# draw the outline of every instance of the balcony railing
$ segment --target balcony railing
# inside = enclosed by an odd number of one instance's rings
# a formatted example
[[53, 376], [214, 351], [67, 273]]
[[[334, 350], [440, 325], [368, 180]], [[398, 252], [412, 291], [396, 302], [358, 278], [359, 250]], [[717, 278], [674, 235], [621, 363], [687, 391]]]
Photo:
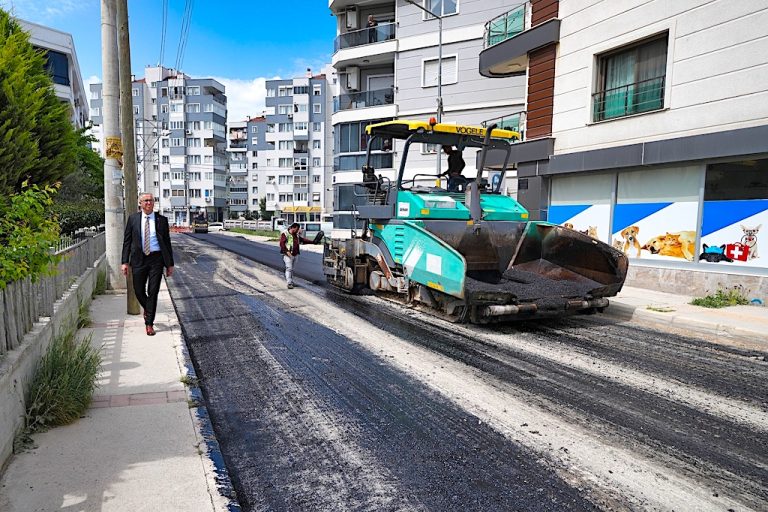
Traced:
[[228, 146], [232, 149], [240, 149], [247, 148], [247, 142], [245, 141], [238, 141], [230, 140], [230, 146]]
[[340, 35], [335, 39], [334, 46], [334, 53], [342, 49], [354, 47], [367, 44], [372, 44], [386, 41], [394, 39], [396, 34], [395, 23], [385, 23], [371, 28], [365, 28], [358, 30], [348, 32]]
[[394, 103], [394, 87], [390, 88], [368, 91], [364, 91], [348, 94], [343, 94], [334, 98], [334, 112], [345, 110], [355, 109], [383, 105], [389, 105]]
[[495, 18], [485, 24], [484, 41], [484, 49], [494, 45], [511, 38], [525, 30], [526, 9], [528, 4], [526, 3]]
[[665, 76], [662, 76], [610, 89], [593, 94], [593, 121], [599, 121], [632, 115], [645, 112], [662, 109], [664, 97]]
[[510, 114], [486, 120], [482, 122], [482, 127], [487, 127], [495, 123], [497, 128], [514, 131], [520, 133], [520, 140], [524, 140], [524, 135], [526, 116], [526, 112], [518, 112], [516, 113]]

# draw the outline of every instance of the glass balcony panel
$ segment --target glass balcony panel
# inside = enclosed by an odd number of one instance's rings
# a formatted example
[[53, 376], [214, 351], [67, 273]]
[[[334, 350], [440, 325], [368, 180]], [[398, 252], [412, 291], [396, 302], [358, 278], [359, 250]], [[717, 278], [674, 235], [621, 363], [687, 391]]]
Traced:
[[486, 48], [494, 45], [511, 38], [525, 30], [526, 3], [517, 8], [507, 12], [492, 20], [487, 23], [485, 29], [484, 47]]
[[390, 105], [394, 103], [394, 87], [389, 88], [369, 91], [364, 91], [348, 94], [344, 94], [334, 98], [334, 112], [353, 109], [364, 108], [373, 106]]
[[340, 35], [335, 39], [334, 48], [334, 53], [342, 49], [354, 47], [367, 44], [372, 44], [386, 41], [394, 39], [396, 34], [395, 23], [382, 23], [375, 27], [369, 28], [365, 28], [345, 33]]
[[524, 132], [526, 112], [519, 112], [491, 119], [482, 122], [482, 127], [487, 127], [495, 123], [497, 128], [514, 131], [520, 133], [520, 140], [523, 140], [524, 136]]

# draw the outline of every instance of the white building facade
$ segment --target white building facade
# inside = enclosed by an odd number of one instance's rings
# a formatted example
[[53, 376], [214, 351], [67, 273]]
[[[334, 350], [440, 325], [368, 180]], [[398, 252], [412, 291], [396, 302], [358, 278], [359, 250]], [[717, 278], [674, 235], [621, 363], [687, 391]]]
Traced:
[[[367, 148], [364, 131], [367, 124], [396, 118], [426, 120], [438, 116], [441, 122], [477, 125], [516, 115], [524, 109], [526, 81], [523, 74], [495, 80], [487, 80], [478, 72], [478, 59], [483, 46], [485, 24], [489, 18], [509, 10], [510, 2], [498, 0], [425, 1], [420, 3], [425, 9], [442, 16], [442, 32], [439, 20], [416, 6], [403, 0], [374, 3], [333, 0], [328, 4], [339, 23], [332, 62], [339, 76], [339, 90], [332, 119], [335, 140], [333, 181], [337, 184], [359, 182]], [[371, 148], [371, 162], [377, 173], [392, 179], [399, 164], [401, 145], [379, 142], [378, 146]], [[422, 146], [419, 151], [410, 151], [408, 158], [410, 174], [436, 172], [437, 148]], [[465, 173], [471, 174], [476, 165], [476, 150], [466, 149], [463, 156], [467, 164]], [[507, 191], [512, 194], [516, 189], [513, 172], [508, 174]], [[378, 23], [370, 30], [366, 25], [369, 15]], [[442, 99], [442, 112], [438, 115], [438, 92]], [[447, 165], [443, 157], [442, 168]]]
[[60, 100], [68, 105], [72, 124], [77, 128], [83, 128], [88, 126], [89, 117], [87, 92], [84, 87], [72, 35], [61, 31], [26, 21], [17, 19], [22, 28], [30, 33], [30, 43], [37, 48], [45, 51], [46, 67], [51, 75], [54, 85], [55, 94]]
[[523, 7], [528, 10], [524, 30], [502, 36], [480, 54], [480, 72], [489, 77], [523, 65], [528, 76], [526, 140], [514, 147], [512, 158], [520, 174], [520, 199], [536, 218], [596, 231], [600, 239], [626, 251], [631, 261], [628, 283], [691, 295], [710, 293], [720, 286], [741, 286], [747, 296], [764, 301], [768, 292], [768, 263], [758, 241], [768, 225], [768, 57], [768, 42], [764, 30], [768, 17], [767, 3], [730, 0], [681, 2], [609, 0], [588, 3], [533, 0]]
[[[163, 67], [146, 67], [144, 78], [133, 82], [132, 93], [138, 167], [137, 174], [139, 191], [154, 194], [161, 213], [168, 216], [172, 225], [187, 227], [196, 215], [205, 214], [209, 220], [221, 221], [225, 218], [228, 206], [228, 162], [226, 135], [227, 103], [224, 86], [211, 78], [192, 78], [175, 70]], [[101, 84], [92, 84], [91, 89], [91, 111], [94, 125], [101, 125]]]

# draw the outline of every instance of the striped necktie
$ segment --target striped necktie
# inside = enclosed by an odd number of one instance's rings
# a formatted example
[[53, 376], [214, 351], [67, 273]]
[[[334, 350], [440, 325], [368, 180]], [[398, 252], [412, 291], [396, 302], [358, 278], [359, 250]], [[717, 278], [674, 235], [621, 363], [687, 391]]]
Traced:
[[145, 256], [150, 254], [150, 220], [149, 216], [146, 216], [146, 221], [145, 223], [144, 234], [143, 248]]

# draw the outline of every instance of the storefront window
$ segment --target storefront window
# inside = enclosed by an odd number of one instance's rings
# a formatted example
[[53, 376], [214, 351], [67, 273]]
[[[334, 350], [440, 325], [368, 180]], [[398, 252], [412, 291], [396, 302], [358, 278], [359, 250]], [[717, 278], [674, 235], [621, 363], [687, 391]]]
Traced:
[[610, 228], [609, 224], [611, 200], [615, 179], [615, 174], [599, 174], [601, 175], [560, 177], [552, 180], [551, 191], [551, 197], [548, 217], [550, 222], [563, 225], [582, 232], [605, 242], [609, 240]]
[[708, 165], [706, 172], [706, 177], [701, 234], [701, 249], [700, 258], [702, 262], [736, 266], [764, 267], [768, 265], [762, 260], [758, 241], [764, 226], [768, 226], [768, 160], [750, 160], [738, 162]]
[[632, 258], [694, 261], [696, 257], [696, 234], [702, 168], [697, 166], [637, 171], [618, 174], [617, 203], [615, 207], [612, 228], [614, 244]]

